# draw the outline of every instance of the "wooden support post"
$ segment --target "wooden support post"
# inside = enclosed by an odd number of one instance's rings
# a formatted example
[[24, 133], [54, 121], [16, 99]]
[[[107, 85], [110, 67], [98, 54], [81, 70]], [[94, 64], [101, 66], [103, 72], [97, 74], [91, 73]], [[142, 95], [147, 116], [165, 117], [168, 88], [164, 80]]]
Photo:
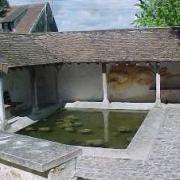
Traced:
[[5, 130], [7, 123], [5, 117], [5, 108], [4, 104], [3, 89], [3, 75], [1, 71], [0, 76], [0, 130], [3, 131]]
[[55, 78], [57, 79], [55, 80], [56, 86], [55, 84], [56, 87], [56, 95], [57, 103], [60, 103], [59, 90], [59, 72], [62, 66], [63, 65], [57, 65], [56, 67], [55, 65], [56, 71]]
[[108, 87], [107, 82], [107, 75], [106, 68], [106, 64], [102, 64], [102, 74], [103, 88], [103, 102], [107, 104], [109, 104], [108, 95], [108, 90], [107, 92]]
[[30, 70], [31, 82], [31, 92], [32, 106], [32, 113], [36, 113], [39, 109], [38, 103], [38, 99], [37, 84], [37, 77], [35, 68], [31, 68]]
[[161, 98], [160, 83], [160, 76], [159, 69], [159, 65], [156, 65], [156, 99], [155, 103], [157, 107], [160, 107], [161, 105]]
[[155, 102], [157, 106], [160, 106], [161, 102], [160, 91], [160, 74], [158, 73], [156, 73], [156, 102]]

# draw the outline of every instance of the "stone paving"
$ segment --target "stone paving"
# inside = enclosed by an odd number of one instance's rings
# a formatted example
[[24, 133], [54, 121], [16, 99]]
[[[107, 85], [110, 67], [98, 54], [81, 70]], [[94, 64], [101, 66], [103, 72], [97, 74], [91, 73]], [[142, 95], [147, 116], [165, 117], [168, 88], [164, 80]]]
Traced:
[[164, 111], [165, 115], [158, 132], [152, 144], [151, 148], [147, 157], [143, 160], [116, 158], [95, 157], [91, 156], [84, 156], [78, 161], [77, 166], [77, 171], [76, 176], [84, 178], [93, 180], [97, 179], [106, 180], [118, 180], [122, 179], [129, 180], [152, 180], [180, 180], [180, 108], [165, 108]]
[[74, 146], [67, 145], [49, 141], [31, 137], [17, 134], [0, 131], [0, 160], [5, 161], [18, 166], [40, 172], [45, 172], [51, 169], [67, 162], [80, 156], [82, 151], [81, 149]]

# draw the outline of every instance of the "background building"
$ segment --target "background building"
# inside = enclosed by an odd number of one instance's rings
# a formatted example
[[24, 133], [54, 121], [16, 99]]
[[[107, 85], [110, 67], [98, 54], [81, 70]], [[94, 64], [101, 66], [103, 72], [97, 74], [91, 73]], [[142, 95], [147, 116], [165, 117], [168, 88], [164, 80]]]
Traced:
[[55, 20], [50, 7], [49, 3], [45, 3], [47, 4], [34, 4], [19, 6], [13, 6], [11, 7], [6, 5], [3, 10], [0, 11], [3, 12], [3, 13], [0, 19], [0, 31], [5, 32], [21, 32], [25, 33], [44, 32], [57, 32], [58, 30]]

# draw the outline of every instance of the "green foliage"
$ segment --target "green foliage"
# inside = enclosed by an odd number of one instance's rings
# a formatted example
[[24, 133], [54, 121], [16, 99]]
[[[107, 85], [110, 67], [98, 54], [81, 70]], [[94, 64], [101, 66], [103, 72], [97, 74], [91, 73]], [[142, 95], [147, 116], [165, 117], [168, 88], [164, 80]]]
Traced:
[[171, 26], [180, 26], [180, 0], [139, 0], [139, 3], [136, 5], [139, 7], [139, 11], [136, 15], [137, 18], [134, 23], [138, 26], [150, 27], [159, 26], [164, 26], [162, 27]]

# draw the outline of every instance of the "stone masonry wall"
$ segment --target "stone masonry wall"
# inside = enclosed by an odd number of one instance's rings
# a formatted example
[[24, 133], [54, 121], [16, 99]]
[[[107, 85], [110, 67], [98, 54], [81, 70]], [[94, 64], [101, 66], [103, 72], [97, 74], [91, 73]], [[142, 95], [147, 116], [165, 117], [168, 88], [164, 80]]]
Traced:
[[[59, 101], [57, 98], [56, 80], [57, 76], [55, 67], [49, 66], [37, 68], [38, 70], [37, 76], [38, 82], [38, 98], [39, 104], [64, 103], [68, 102], [81, 101], [102, 101], [103, 94], [102, 89], [102, 75], [101, 73], [102, 69], [100, 64], [66, 64], [61, 67], [59, 71], [58, 78], [58, 91]], [[108, 77], [108, 95], [110, 101], [133, 102], [154, 102], [155, 98], [155, 77], [152, 71], [147, 67], [130, 65], [130, 66], [121, 65], [115, 66], [117, 65], [110, 64], [107, 69], [108, 69], [107, 75]], [[21, 102], [29, 107], [31, 104], [31, 99], [30, 92], [31, 88], [30, 83], [30, 77], [29, 73], [27, 69], [19, 69], [14, 71], [10, 70], [8, 74], [5, 76], [4, 83], [4, 90], [9, 91], [11, 98], [13, 102]], [[165, 63], [160, 67], [161, 81], [161, 98], [163, 102], [180, 102], [180, 66], [177, 64], [172, 64]]]

